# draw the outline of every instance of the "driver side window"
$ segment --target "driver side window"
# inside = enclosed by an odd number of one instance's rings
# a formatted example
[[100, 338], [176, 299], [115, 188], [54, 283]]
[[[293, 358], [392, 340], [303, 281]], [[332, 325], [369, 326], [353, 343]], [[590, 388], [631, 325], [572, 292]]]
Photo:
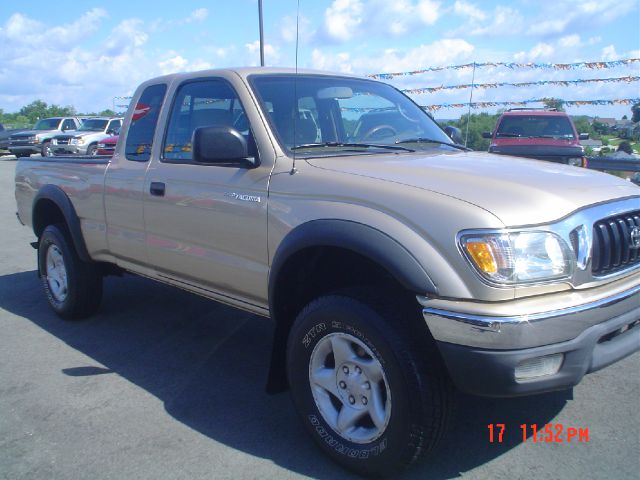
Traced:
[[225, 81], [221, 79], [195, 80], [184, 84], [177, 91], [168, 123], [163, 150], [162, 160], [174, 163], [190, 163], [192, 159], [192, 136], [196, 128], [208, 126], [220, 126], [233, 127], [246, 137], [250, 136], [250, 127], [244, 110], [234, 89]]

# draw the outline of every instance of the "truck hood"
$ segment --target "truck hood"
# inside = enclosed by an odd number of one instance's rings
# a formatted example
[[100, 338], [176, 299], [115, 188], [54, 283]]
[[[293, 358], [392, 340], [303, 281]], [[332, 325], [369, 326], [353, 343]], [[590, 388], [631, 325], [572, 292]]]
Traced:
[[307, 160], [315, 167], [402, 184], [445, 195], [473, 204], [494, 214], [507, 226], [516, 226], [548, 223], [561, 218], [585, 206], [631, 196], [640, 196], [640, 187], [608, 174], [553, 163], [479, 152], [444, 152], [437, 149], [431, 152], [391, 155], [367, 155], [313, 158]]
[[103, 135], [101, 136], [106, 136], [105, 132], [100, 131], [94, 132], [90, 131], [84, 132], [73, 131], [70, 136], [77, 138], [82, 138], [90, 136], [98, 136]]
[[[45, 136], [54, 134], [60, 132], [57, 130], [26, 130], [15, 134], [16, 137], [20, 136], [21, 137], [25, 137], [37, 135], [43, 135]], [[69, 130], [64, 133], [70, 132], [74, 132], [71, 130]]]

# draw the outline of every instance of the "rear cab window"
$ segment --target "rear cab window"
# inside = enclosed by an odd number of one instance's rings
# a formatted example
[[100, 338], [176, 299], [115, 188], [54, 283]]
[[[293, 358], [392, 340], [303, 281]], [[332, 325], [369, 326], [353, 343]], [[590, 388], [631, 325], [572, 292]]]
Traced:
[[158, 84], [146, 87], [136, 105], [127, 133], [125, 148], [125, 157], [131, 161], [145, 162], [149, 160], [153, 143], [153, 139], [157, 125], [160, 110], [168, 87], [164, 84]]

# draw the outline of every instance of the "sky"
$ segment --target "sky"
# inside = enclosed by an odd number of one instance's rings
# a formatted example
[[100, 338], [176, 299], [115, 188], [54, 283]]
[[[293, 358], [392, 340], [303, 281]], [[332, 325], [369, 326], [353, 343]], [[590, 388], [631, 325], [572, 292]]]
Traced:
[[[0, 6], [0, 109], [10, 113], [37, 99], [60, 105], [71, 105], [81, 112], [104, 110], [127, 102], [114, 97], [129, 97], [141, 81], [166, 73], [259, 64], [258, 0], [161, 2], [112, 0], [108, 2], [68, 0], [11, 2], [4, 0]], [[363, 75], [384, 72], [399, 72], [474, 62], [568, 63], [583, 61], [608, 61], [640, 57], [640, 0], [299, 0], [297, 66]], [[473, 90], [473, 101], [515, 101], [545, 97], [576, 100], [640, 98], [640, 82], [623, 83], [592, 83], [570, 86], [509, 87]], [[266, 65], [294, 67], [296, 63], [297, 0], [263, 0]], [[600, 70], [580, 69], [568, 70], [488, 68], [476, 69], [474, 83], [521, 82], [640, 76], [640, 62], [626, 66]], [[472, 83], [472, 68], [397, 77], [387, 82], [401, 89]], [[411, 96], [421, 105], [469, 102], [470, 89], [460, 89]], [[568, 113], [605, 117], [630, 116], [630, 105], [570, 107]], [[448, 108], [437, 111], [436, 118], [458, 118], [466, 109]], [[493, 108], [473, 111], [496, 112]]]

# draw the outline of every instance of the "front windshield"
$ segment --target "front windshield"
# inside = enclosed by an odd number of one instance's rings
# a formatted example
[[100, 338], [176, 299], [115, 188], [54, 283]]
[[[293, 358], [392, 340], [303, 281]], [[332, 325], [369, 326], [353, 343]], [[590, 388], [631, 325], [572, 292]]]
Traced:
[[43, 119], [38, 121], [34, 126], [34, 130], [54, 130], [58, 129], [61, 119], [57, 118], [52, 118], [50, 119]]
[[102, 131], [107, 127], [108, 120], [98, 119], [85, 119], [80, 126], [77, 131]]
[[515, 116], [504, 116], [496, 132], [496, 137], [504, 137], [553, 138], [558, 138], [575, 139], [574, 131], [568, 118], [563, 116], [549, 115], [519, 115]]
[[283, 147], [300, 155], [318, 155], [319, 146], [323, 147], [322, 154], [341, 154], [345, 149], [367, 153], [395, 145], [399, 151], [433, 148], [435, 144], [452, 144], [451, 140], [423, 110], [391, 86], [378, 82], [366, 80], [315, 75], [253, 75], [250, 80], [258, 94], [262, 108]]

